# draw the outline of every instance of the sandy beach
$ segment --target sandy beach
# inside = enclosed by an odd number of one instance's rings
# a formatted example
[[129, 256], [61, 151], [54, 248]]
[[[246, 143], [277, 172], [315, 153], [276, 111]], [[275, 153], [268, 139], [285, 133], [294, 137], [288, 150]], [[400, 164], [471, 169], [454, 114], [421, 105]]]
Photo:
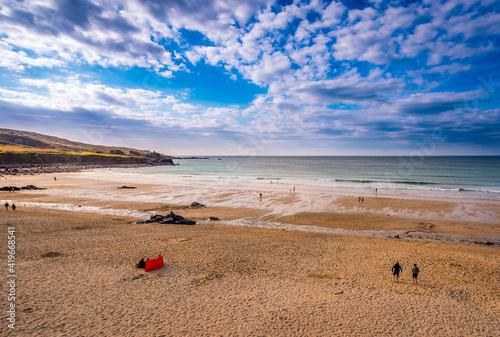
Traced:
[[[32, 336], [363, 336], [369, 335], [430, 336], [500, 336], [500, 314], [500, 245], [500, 202], [492, 200], [435, 199], [388, 195], [368, 196], [362, 204], [354, 194], [310, 190], [291, 195], [286, 187], [256, 187], [227, 185], [185, 186], [171, 182], [133, 184], [136, 189], [117, 189], [122, 185], [112, 178], [100, 179], [80, 173], [61, 174], [54, 180], [52, 175], [11, 177], [0, 181], [0, 186], [33, 184], [48, 189], [38, 191], [0, 192], [0, 200], [19, 205], [16, 211], [2, 209], [0, 223], [5, 236], [9, 227], [16, 227], [16, 331], [7, 328], [7, 313], [4, 309], [2, 330], [7, 335]], [[154, 214], [166, 214], [171, 211], [197, 221], [196, 227], [153, 223], [133, 224]], [[156, 258], [161, 252], [166, 266], [151, 273], [134, 267], [141, 257]], [[404, 267], [399, 282], [393, 282], [391, 268], [397, 260]], [[417, 284], [412, 284], [411, 268], [415, 262], [421, 268]], [[206, 204], [206, 208], [189, 208], [193, 200]], [[8, 285], [2, 281], [2, 294], [8, 294]], [[207, 221], [210, 216], [218, 217], [223, 221]], [[7, 254], [4, 248], [0, 257], [6, 262]]]

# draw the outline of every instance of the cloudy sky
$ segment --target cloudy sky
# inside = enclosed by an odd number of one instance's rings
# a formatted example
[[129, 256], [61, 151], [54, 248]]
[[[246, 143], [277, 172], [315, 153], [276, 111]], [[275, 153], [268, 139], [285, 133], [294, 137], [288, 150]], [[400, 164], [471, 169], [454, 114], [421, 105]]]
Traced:
[[291, 0], [55, 0], [0, 1], [0, 127], [39, 132], [88, 143], [137, 147], [175, 155], [319, 155], [500, 154], [500, 2], [493, 0], [410, 1], [382, 0], [295, 1]]

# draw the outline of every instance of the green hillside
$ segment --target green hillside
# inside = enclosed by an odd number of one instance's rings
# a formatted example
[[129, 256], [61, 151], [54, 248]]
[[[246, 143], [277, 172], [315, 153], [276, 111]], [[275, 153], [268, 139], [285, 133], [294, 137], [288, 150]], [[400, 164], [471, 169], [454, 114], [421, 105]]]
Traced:
[[25, 131], [6, 129], [0, 129], [0, 164], [6, 165], [29, 164], [111, 164], [137, 164], [160, 165], [173, 165], [171, 157], [150, 151], [124, 147], [115, 147], [87, 144], [68, 140], [52, 136]]

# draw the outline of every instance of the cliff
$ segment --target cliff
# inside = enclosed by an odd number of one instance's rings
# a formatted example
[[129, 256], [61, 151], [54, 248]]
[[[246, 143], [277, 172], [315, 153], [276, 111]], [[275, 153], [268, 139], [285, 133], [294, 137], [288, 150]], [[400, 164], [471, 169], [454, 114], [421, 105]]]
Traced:
[[95, 145], [76, 142], [56, 137], [31, 132], [7, 129], [0, 129], [0, 165], [8, 166], [37, 165], [46, 166], [66, 164], [69, 165], [105, 165], [110, 166], [128, 164], [145, 166], [168, 165], [174, 165], [171, 157], [159, 153], [131, 148]]

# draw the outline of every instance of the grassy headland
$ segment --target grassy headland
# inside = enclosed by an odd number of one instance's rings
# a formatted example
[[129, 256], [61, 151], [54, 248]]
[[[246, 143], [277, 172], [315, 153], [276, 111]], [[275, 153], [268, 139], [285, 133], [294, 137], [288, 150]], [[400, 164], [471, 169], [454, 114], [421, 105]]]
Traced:
[[11, 168], [54, 167], [64, 165], [75, 166], [102, 165], [106, 166], [123, 165], [139, 165], [143, 166], [156, 165], [174, 165], [171, 157], [159, 153], [131, 148], [96, 145], [75, 142], [60, 138], [31, 132], [7, 129], [0, 129], [0, 165], [3, 165], [4, 173], [12, 172]]

